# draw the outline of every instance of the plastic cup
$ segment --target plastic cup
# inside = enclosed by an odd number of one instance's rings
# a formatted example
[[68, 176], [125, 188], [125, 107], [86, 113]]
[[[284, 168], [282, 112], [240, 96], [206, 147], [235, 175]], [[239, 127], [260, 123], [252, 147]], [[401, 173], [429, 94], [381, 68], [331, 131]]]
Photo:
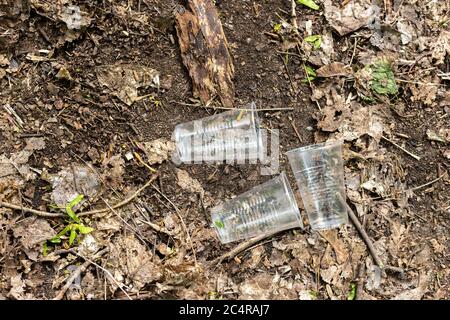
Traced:
[[312, 230], [323, 230], [335, 228], [343, 224], [348, 222], [348, 215], [346, 205], [342, 151], [342, 142], [338, 142], [317, 144], [296, 149], [287, 152], [288, 159], [295, 176], [309, 220]]
[[173, 158], [174, 162], [217, 162], [225, 161], [230, 162], [237, 161], [244, 164], [246, 160], [250, 161], [260, 159], [263, 149], [259, 125], [259, 120], [257, 116], [256, 105], [252, 103], [241, 109], [235, 109], [205, 118], [177, 125], [172, 136], [176, 144], [176, 149]]
[[219, 238], [222, 243], [227, 243], [242, 239], [251, 238], [263, 234], [269, 234], [275, 232], [297, 227], [303, 227], [301, 216], [294, 195], [284, 172], [278, 176], [250, 190], [223, 204], [214, 207], [211, 211], [212, 224], [216, 231]]

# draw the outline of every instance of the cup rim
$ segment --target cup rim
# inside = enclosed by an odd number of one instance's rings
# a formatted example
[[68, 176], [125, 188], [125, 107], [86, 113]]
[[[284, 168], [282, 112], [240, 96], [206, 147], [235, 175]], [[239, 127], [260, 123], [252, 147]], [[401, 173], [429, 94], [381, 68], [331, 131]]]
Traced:
[[301, 153], [309, 151], [323, 149], [328, 148], [335, 147], [339, 145], [342, 146], [344, 141], [340, 140], [336, 140], [331, 142], [326, 142], [315, 144], [313, 144], [293, 149], [286, 152], [284, 153], [287, 155], [295, 153]]
[[290, 203], [294, 213], [299, 223], [299, 227], [302, 228], [304, 227], [298, 204], [295, 198], [293, 191], [289, 182], [286, 174], [283, 170], [280, 174], [281, 179], [286, 193], [290, 200]]

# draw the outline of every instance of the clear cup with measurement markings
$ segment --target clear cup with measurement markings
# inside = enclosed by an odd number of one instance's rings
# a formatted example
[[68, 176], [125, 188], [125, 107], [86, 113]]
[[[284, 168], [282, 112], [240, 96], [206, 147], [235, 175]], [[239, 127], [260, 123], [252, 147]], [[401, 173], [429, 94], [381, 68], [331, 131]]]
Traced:
[[335, 142], [312, 145], [288, 151], [287, 154], [290, 165], [294, 173], [312, 230], [323, 230], [335, 228], [348, 222], [348, 215], [345, 200], [345, 193], [344, 174], [342, 152], [342, 141], [335, 141]]
[[260, 133], [259, 120], [257, 116], [256, 105], [252, 103], [242, 108], [238, 108], [201, 119], [177, 125], [172, 136], [176, 144], [176, 149], [172, 159], [175, 163], [185, 162], [183, 163], [221, 162], [226, 161], [230, 163], [234, 162], [243, 163], [247, 161], [255, 161], [262, 158], [263, 150], [262, 138]]
[[280, 175], [222, 204], [215, 207], [211, 210], [212, 225], [215, 229], [219, 238], [222, 243], [228, 243], [238, 240], [250, 238], [263, 234], [269, 234], [275, 232], [298, 227], [304, 228], [299, 210], [293, 193], [285, 173], [283, 171]]

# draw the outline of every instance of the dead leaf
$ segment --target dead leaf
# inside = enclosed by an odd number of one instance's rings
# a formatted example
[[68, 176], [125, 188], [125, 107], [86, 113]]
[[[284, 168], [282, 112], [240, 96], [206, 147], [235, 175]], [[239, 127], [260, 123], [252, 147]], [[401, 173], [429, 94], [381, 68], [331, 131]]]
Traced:
[[123, 176], [125, 172], [125, 167], [124, 169], [125, 162], [121, 155], [115, 155], [109, 158], [105, 158], [102, 163], [103, 169], [102, 177], [106, 184], [111, 186], [114, 188], [120, 188], [123, 183]]
[[430, 42], [430, 47], [432, 47], [432, 58], [436, 60], [436, 65], [439, 65], [444, 64], [446, 55], [450, 55], [450, 31], [444, 30], [442, 30], [440, 34], [435, 38], [433, 38], [432, 45]]
[[168, 159], [169, 157], [175, 149], [175, 143], [172, 141], [164, 138], [160, 138], [149, 142], [144, 142], [143, 145], [144, 151], [148, 159], [148, 162], [150, 165], [159, 164]]
[[273, 278], [271, 275], [264, 273], [260, 273], [250, 279], [246, 279], [244, 282], [239, 285], [239, 291], [240, 295], [239, 298], [245, 300], [263, 300], [272, 299], [273, 295]]
[[357, 30], [372, 23], [377, 16], [377, 11], [380, 12], [380, 8], [372, 3], [371, 1], [361, 0], [352, 0], [342, 7], [337, 7], [333, 5], [331, 0], [324, 0], [324, 13], [327, 20], [334, 29], [342, 36]]
[[352, 72], [350, 68], [344, 64], [340, 62], [332, 62], [334, 63], [327, 64], [316, 70], [318, 76], [321, 77], [326, 77], [345, 76], [350, 76]]
[[[132, 234], [126, 236], [120, 235], [109, 244], [110, 252], [108, 259], [108, 265], [116, 280], [132, 286], [131, 292], [137, 292], [147, 284], [157, 281], [163, 276], [162, 268], [157, 257], [153, 256], [148, 248], [140, 243], [138, 239]], [[108, 278], [114, 291], [117, 290], [117, 284]]]
[[234, 76], [234, 66], [228, 48], [228, 43], [223, 30], [216, 8], [211, 0], [192, 0], [188, 2], [188, 9], [182, 6], [178, 6], [175, 13], [177, 33], [183, 61], [188, 70], [193, 83], [194, 95], [199, 97], [204, 104], [208, 103], [215, 95], [219, 96], [223, 106], [228, 107], [233, 107], [234, 101], [234, 85], [232, 80]]
[[45, 140], [43, 137], [31, 137], [26, 140], [26, 145], [24, 149], [25, 150], [33, 151], [38, 150], [42, 150], [46, 147]]
[[19, 238], [24, 248], [28, 249], [32, 249], [39, 244], [40, 246], [47, 240], [51, 238], [55, 235], [55, 231], [51, 227], [49, 223], [44, 219], [33, 217], [29, 217], [14, 225], [13, 229], [14, 237]]
[[327, 231], [323, 231], [319, 232], [323, 238], [325, 238], [330, 244], [333, 248], [336, 254], [336, 259], [339, 264], [341, 264], [348, 260], [349, 255], [346, 247], [344, 243], [341, 239], [338, 238], [338, 234], [337, 230], [325, 230]]
[[436, 131], [429, 129], [427, 129], [426, 134], [428, 139], [432, 141], [443, 142], [443, 143], [448, 142], [450, 142], [450, 129], [442, 128], [437, 132]]
[[79, 210], [83, 204], [87, 199], [92, 199], [96, 197], [100, 191], [100, 181], [98, 175], [88, 166], [74, 164], [71, 167], [65, 168], [50, 178], [52, 185], [52, 195], [51, 193], [52, 201], [60, 208], [65, 208], [68, 203], [73, 200], [79, 195], [83, 195], [85, 198], [72, 208], [75, 211]]
[[154, 69], [144, 66], [136, 64], [118, 64], [114, 65], [97, 67], [96, 72], [98, 81], [100, 85], [108, 87], [115, 96], [128, 105], [131, 106], [134, 102], [139, 100], [138, 93], [138, 88], [145, 88], [150, 86], [159, 87], [159, 72]]
[[192, 193], [197, 193], [202, 195], [205, 192], [202, 186], [198, 180], [191, 177], [187, 171], [179, 169], [176, 169], [177, 177], [177, 183], [182, 189]]
[[421, 300], [423, 296], [427, 291], [427, 288], [430, 282], [431, 278], [431, 273], [426, 274], [422, 272], [419, 278], [419, 283], [417, 287], [413, 289], [407, 290], [404, 291], [394, 296], [391, 300]]

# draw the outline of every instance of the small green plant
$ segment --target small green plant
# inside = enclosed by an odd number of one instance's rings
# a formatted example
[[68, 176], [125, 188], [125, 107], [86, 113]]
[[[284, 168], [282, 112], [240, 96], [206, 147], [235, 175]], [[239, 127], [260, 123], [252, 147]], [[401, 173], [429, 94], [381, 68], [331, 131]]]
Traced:
[[355, 283], [351, 283], [350, 285], [350, 289], [347, 297], [347, 300], [355, 300], [356, 296], [356, 289], [357, 291], [356, 285]]
[[312, 44], [314, 49], [316, 50], [320, 48], [322, 42], [322, 38], [321, 35], [312, 35], [307, 37], [306, 38], [305, 36], [304, 41]]
[[304, 5], [314, 10], [318, 10], [321, 8], [312, 0], [297, 0], [297, 3]]
[[371, 68], [372, 76], [371, 87], [373, 91], [379, 94], [384, 95], [395, 95], [398, 91], [398, 87], [395, 80], [394, 74], [391, 67], [390, 63], [384, 59], [382, 59], [367, 67]]
[[306, 84], [309, 83], [313, 81], [317, 78], [317, 74], [315, 70], [312, 67], [305, 65], [304, 64], [304, 68], [306, 75], [305, 79], [301, 80], [303, 81], [301, 82]]
[[275, 23], [273, 27], [273, 32], [277, 33], [281, 31], [282, 27], [282, 24], [280, 23]]
[[214, 222], [214, 223], [216, 227], [221, 229], [224, 228], [224, 225], [222, 221], [221, 220], [217, 220], [215, 221]]
[[77, 195], [77, 197], [68, 203], [65, 208], [66, 212], [69, 217], [69, 224], [64, 227], [60, 232], [50, 239], [46, 241], [43, 245], [43, 255], [46, 256], [48, 252], [48, 243], [55, 244], [60, 244], [62, 241], [62, 237], [69, 233], [69, 239], [68, 243], [71, 247], [79, 234], [85, 235], [90, 233], [95, 230], [93, 228], [84, 226], [81, 222], [79, 217], [75, 213], [73, 209], [76, 205], [82, 201], [84, 197], [83, 195]]

